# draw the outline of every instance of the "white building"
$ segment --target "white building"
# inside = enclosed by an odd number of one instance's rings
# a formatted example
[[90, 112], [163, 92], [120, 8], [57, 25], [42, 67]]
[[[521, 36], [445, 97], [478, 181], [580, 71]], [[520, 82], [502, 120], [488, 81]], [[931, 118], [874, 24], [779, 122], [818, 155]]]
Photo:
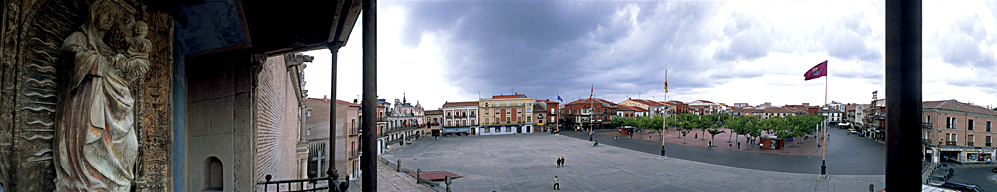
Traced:
[[473, 130], [476, 130], [478, 126], [478, 101], [466, 101], [464, 102], [446, 102], [443, 106], [442, 134], [446, 135], [457, 134], [474, 134]]

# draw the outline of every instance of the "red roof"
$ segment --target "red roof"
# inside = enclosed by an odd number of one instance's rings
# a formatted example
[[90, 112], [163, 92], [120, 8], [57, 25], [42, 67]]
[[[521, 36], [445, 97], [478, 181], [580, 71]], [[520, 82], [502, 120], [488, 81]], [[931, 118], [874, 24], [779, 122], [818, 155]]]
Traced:
[[[360, 107], [362, 105], [358, 104], [355, 104], [351, 102], [341, 100], [337, 100], [337, 104], [341, 104], [344, 105]], [[326, 102], [330, 102], [330, 99], [326, 99], [312, 98], [308, 98], [306, 99], [312, 100]]]
[[634, 107], [623, 105], [619, 105], [618, 108], [619, 111], [647, 111], [640, 108]]
[[455, 102], [451, 102], [447, 101], [442, 107], [447, 108], [447, 107], [451, 107], [470, 106], [476, 106], [479, 104], [478, 101], [473, 101]]
[[997, 111], [990, 110], [983, 107], [971, 105], [966, 103], [959, 102], [955, 100], [945, 100], [941, 101], [927, 101], [922, 103], [922, 108], [925, 109], [933, 108], [940, 109], [947, 109], [952, 110], [978, 113], [997, 116]]
[[492, 99], [510, 98], [526, 98], [528, 97], [524, 94], [517, 94], [513, 95], [497, 95], [492, 97]]

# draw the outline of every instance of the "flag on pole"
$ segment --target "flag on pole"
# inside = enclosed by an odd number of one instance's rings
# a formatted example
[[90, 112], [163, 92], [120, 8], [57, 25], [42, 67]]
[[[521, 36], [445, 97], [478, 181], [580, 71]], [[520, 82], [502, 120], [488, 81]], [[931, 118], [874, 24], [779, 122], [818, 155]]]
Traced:
[[558, 95], [557, 96], [557, 100], [561, 102], [563, 102], [562, 98]]
[[667, 93], [668, 93], [668, 89], [667, 76], [667, 71], [666, 69], [666, 74], [664, 84], [664, 88], [666, 92]]
[[823, 77], [827, 75], [827, 60], [824, 60], [826, 61], [819, 63], [821, 64], [816, 65], [809, 70], [804, 74], [806, 80], [817, 79], [815, 78]]
[[591, 100], [594, 94], [594, 85], [592, 85], [592, 88], [590, 94], [590, 98]]

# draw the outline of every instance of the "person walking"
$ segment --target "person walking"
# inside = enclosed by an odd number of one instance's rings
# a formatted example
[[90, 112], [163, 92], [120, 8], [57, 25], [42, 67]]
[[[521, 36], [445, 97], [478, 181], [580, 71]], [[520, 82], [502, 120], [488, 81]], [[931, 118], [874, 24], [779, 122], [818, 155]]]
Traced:
[[560, 190], [559, 185], [559, 180], [557, 176], [554, 176], [554, 180], [555, 182], [553, 186], [553, 189], [556, 190]]
[[563, 167], [564, 167], [565, 162], [565, 158], [563, 157], [561, 157], [561, 158], [560, 162], [561, 160], [560, 166]]
[[708, 144], [708, 148], [712, 148], [712, 141], [709, 141]]

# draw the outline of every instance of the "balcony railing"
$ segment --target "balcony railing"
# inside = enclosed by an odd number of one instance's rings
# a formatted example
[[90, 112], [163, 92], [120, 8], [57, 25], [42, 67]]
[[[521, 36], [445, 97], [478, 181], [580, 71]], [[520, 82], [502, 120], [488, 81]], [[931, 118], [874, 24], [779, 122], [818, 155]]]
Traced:
[[974, 142], [967, 142], [967, 146], [974, 146]]
[[929, 122], [922, 122], [922, 128], [932, 128], [932, 124]]
[[944, 143], [946, 144], [944, 145], [951, 146], [955, 146], [956, 144], [956, 142], [952, 141], [948, 141]]

